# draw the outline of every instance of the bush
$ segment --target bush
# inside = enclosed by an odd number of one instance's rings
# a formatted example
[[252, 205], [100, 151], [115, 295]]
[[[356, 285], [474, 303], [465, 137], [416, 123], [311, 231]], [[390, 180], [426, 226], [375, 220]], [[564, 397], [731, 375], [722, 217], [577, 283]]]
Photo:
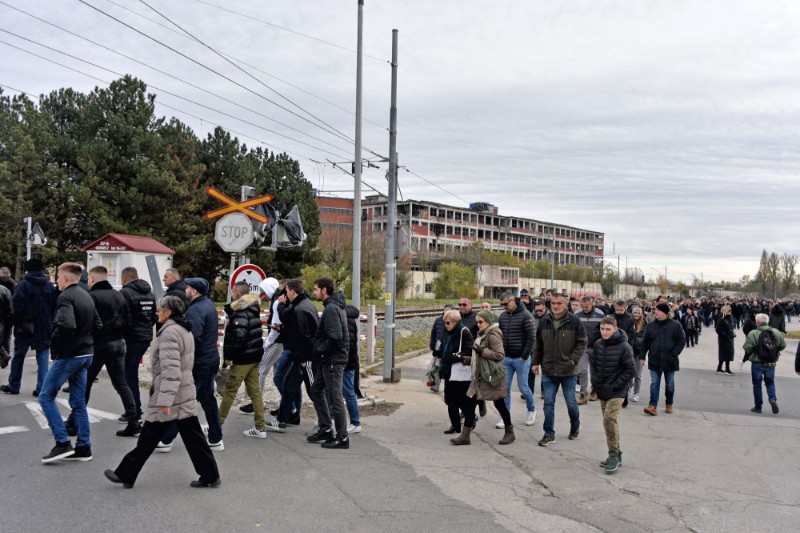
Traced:
[[467, 296], [474, 299], [477, 295], [477, 290], [474, 269], [468, 266], [461, 265], [457, 263], [443, 263], [438, 267], [439, 276], [433, 282], [433, 288], [437, 298], [458, 298], [462, 296]]

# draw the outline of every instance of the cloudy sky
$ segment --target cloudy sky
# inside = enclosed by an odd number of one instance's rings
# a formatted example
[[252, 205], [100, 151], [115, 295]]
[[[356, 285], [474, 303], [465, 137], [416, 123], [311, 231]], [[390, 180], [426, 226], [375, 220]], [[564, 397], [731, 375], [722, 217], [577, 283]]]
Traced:
[[[800, 223], [800, 70], [800, 3], [791, 1], [667, 0], [383, 1], [364, 1], [364, 147], [378, 154], [388, 154], [391, 29], [399, 29], [398, 150], [404, 170], [400, 175], [402, 197], [462, 205], [475, 200], [495, 203], [503, 214], [530, 217], [605, 232], [607, 256], [615, 249], [630, 267], [638, 267], [649, 277], [668, 268], [670, 279], [731, 280], [756, 273], [761, 250], [800, 253], [794, 236]], [[0, 0], [0, 84], [36, 95], [67, 86], [88, 92], [101, 82], [22, 51], [32, 52], [108, 82], [126, 72], [145, 80], [157, 95], [158, 113], [179, 118], [203, 136], [219, 123], [251, 146], [262, 143], [295, 156], [313, 185], [338, 197], [352, 195], [352, 179], [326, 162], [353, 160], [357, 0], [169, 0]], [[385, 165], [364, 172], [365, 181], [385, 192]], [[73, 36], [18, 9], [79, 35]], [[209, 49], [229, 57], [243, 72]], [[181, 27], [207, 46], [185, 35]]]

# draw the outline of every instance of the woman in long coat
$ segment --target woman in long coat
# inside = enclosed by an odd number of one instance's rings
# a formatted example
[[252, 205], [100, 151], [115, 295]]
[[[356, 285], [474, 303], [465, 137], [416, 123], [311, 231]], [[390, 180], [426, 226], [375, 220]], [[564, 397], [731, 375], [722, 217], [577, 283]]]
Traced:
[[158, 332], [152, 355], [152, 370], [153, 380], [148, 405], [144, 415], [144, 424], [135, 449], [126, 455], [116, 470], [107, 470], [103, 473], [111, 482], [123, 484], [124, 488], [132, 488], [141, 470], [172, 422], [177, 422], [178, 429], [194, 467], [200, 478], [191, 482], [190, 487], [218, 487], [221, 483], [217, 465], [197, 417], [196, 391], [192, 374], [194, 359], [194, 341], [189, 323], [184, 316], [184, 303], [177, 296], [165, 296], [159, 302], [157, 308], [158, 321], [162, 325]]
[[[734, 357], [734, 344], [733, 339], [735, 336], [730, 319], [731, 311], [730, 306], [726, 305], [720, 309], [720, 317], [716, 324], [716, 332], [718, 336], [718, 366], [716, 372], [729, 375], [733, 375], [730, 369], [730, 363]], [[725, 364], [725, 370], [722, 369], [723, 363]]]

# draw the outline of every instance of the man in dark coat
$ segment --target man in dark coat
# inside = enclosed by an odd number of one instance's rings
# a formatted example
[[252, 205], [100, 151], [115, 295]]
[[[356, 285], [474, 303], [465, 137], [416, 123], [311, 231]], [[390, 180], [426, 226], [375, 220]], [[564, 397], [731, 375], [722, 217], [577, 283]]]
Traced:
[[34, 258], [25, 262], [26, 275], [17, 285], [13, 293], [14, 319], [14, 351], [7, 385], [0, 386], [0, 392], [18, 395], [21, 385], [24, 359], [29, 349], [36, 351], [36, 358], [38, 369], [37, 380], [33, 395], [38, 396], [48, 370], [50, 355], [50, 338], [54, 319], [55, 303], [57, 295], [53, 286], [44, 272], [44, 266], [41, 260]]
[[0, 285], [0, 368], [6, 368], [11, 358], [9, 354], [10, 348], [10, 341], [13, 328], [14, 315], [13, 300], [12, 292], [4, 285]]
[[167, 290], [166, 291], [165, 296], [175, 296], [181, 299], [187, 309], [189, 306], [189, 301], [186, 295], [186, 283], [182, 280], [180, 272], [174, 268], [166, 269], [162, 279]]
[[[132, 394], [136, 405], [136, 419], [141, 418], [142, 414], [139, 386], [139, 365], [153, 338], [154, 326], [156, 322], [156, 300], [147, 281], [139, 279], [137, 270], [133, 267], [125, 267], [121, 273], [122, 294], [126, 301], [128, 322], [125, 328], [124, 340], [126, 345], [125, 366], [125, 379]], [[122, 422], [130, 422], [127, 417], [123, 417]]]
[[644, 341], [644, 348], [651, 377], [650, 398], [648, 406], [644, 408], [644, 413], [656, 417], [662, 374], [665, 380], [665, 391], [666, 413], [673, 413], [673, 407], [675, 388], [674, 374], [679, 370], [679, 356], [686, 344], [685, 334], [680, 323], [670, 319], [669, 314], [671, 310], [668, 304], [661, 302], [655, 308], [655, 320], [648, 324], [645, 330]]

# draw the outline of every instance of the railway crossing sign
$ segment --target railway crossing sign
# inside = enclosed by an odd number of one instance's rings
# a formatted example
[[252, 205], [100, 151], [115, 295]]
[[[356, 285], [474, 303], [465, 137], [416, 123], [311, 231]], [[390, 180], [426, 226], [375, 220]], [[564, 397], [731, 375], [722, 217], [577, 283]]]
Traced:
[[254, 238], [253, 233], [252, 223], [248, 217], [242, 213], [237, 212], [225, 215], [215, 224], [215, 240], [225, 252], [240, 253], [252, 244]]
[[247, 208], [273, 201], [276, 196], [269, 194], [238, 202], [212, 187], [206, 187], [206, 192], [211, 196], [226, 204], [226, 207], [219, 208], [206, 214], [205, 217], [210, 220], [237, 212], [241, 213], [263, 224], [267, 224], [269, 221], [267, 217], [251, 210]]

